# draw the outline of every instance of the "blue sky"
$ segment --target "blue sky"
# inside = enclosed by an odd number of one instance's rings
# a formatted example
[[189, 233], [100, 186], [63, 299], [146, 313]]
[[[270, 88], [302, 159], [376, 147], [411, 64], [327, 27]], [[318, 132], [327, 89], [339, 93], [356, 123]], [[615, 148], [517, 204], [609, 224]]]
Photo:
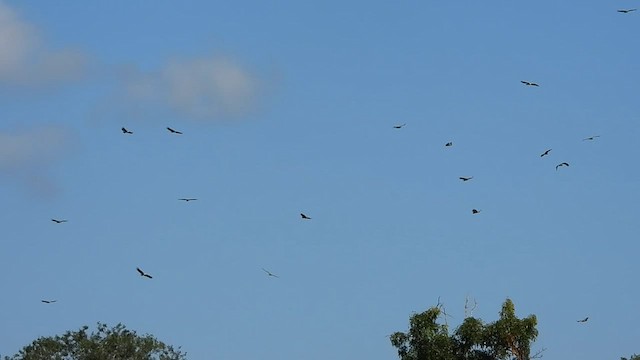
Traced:
[[[0, 2], [0, 197], [3, 203], [1, 247], [0, 354], [12, 354], [34, 339], [101, 322], [124, 325], [183, 348], [191, 359], [396, 359], [396, 352], [385, 336], [407, 328], [410, 315], [443, 301], [453, 326], [462, 322], [466, 296], [479, 302], [474, 314], [486, 321], [496, 320], [502, 301], [512, 297], [519, 316], [538, 315], [540, 336], [533, 349], [546, 348], [545, 358], [615, 359], [639, 351], [637, 264], [640, 172], [637, 167], [639, 127], [638, 102], [640, 13], [619, 14], [616, 9], [638, 7], [633, 1], [564, 3], [550, 0], [531, 2], [431, 2], [337, 1], [223, 2], [126, 1], [67, 3], [24, 0]], [[155, 276], [151, 281], [137, 276], [136, 266]], [[541, 87], [525, 87], [520, 80], [536, 81]], [[166, 126], [183, 131], [183, 135], [168, 134]], [[176, 200], [183, 197], [199, 198], [189, 204]], [[56, 304], [44, 305], [40, 299], [58, 299]], [[270, 279], [261, 267], [281, 276]], [[303, 222], [300, 211], [314, 219]], [[121, 134], [123, 125], [135, 134]], [[69, 220], [55, 225], [50, 218]], [[562, 161], [571, 166], [554, 169]], [[475, 177], [463, 183], [459, 176]]]

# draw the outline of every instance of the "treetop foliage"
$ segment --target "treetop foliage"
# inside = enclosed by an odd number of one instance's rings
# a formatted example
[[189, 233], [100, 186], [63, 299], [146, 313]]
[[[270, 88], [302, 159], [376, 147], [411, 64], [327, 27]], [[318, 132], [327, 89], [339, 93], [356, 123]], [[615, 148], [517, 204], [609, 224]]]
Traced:
[[443, 313], [441, 306], [432, 307], [424, 312], [411, 315], [409, 332], [397, 332], [391, 335], [390, 339], [393, 346], [397, 348], [399, 359], [404, 360], [507, 360], [511, 359], [524, 360], [530, 360], [531, 343], [536, 339], [538, 332], [536, 328], [537, 320], [534, 314], [520, 320], [515, 314], [515, 306], [511, 300], [507, 299], [504, 303], [500, 312], [500, 317], [497, 321], [486, 324], [480, 319], [472, 317], [465, 318], [463, 323], [450, 335], [448, 325], [438, 323], [438, 319]]
[[135, 331], [127, 330], [124, 325], [119, 324], [112, 328], [102, 323], [97, 323], [97, 331], [88, 332], [89, 326], [84, 326], [76, 331], [68, 331], [62, 335], [58, 335], [51, 337], [40, 337], [11, 357], [4, 357], [5, 360], [123, 360], [186, 360], [186, 354], [156, 339], [151, 335], [138, 335]]
[[640, 360], [640, 355], [636, 354], [631, 355], [629, 358], [624, 357], [621, 357], [621, 360]]

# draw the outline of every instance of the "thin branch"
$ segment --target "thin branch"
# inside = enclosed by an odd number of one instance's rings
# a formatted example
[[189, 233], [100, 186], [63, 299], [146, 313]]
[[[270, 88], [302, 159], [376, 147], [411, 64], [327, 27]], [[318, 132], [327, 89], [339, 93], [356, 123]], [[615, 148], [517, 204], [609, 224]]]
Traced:
[[542, 348], [542, 349], [538, 351], [533, 355], [529, 358], [532, 359], [537, 359], [542, 358], [542, 353], [547, 350], [546, 348]]
[[465, 298], [465, 303], [464, 307], [465, 313], [465, 318], [470, 317], [472, 317], [473, 313], [473, 312], [477, 307], [477, 302], [475, 298], [473, 300], [474, 303], [472, 307], [470, 307], [469, 302], [469, 298], [467, 295]]
[[440, 309], [443, 315], [444, 319], [445, 326], [449, 327], [448, 326], [448, 322], [447, 317], [449, 317], [453, 318], [454, 317], [446, 313], [446, 311], [443, 301], [442, 303], [439, 296], [438, 299], [436, 307]]

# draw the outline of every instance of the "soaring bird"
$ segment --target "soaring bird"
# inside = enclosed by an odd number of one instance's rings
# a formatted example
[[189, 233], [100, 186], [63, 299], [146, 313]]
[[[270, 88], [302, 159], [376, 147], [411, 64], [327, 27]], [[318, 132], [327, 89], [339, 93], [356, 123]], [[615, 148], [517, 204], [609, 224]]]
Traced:
[[169, 127], [165, 128], [171, 133], [178, 134], [183, 134], [182, 132], [175, 130]]
[[133, 134], [133, 132], [128, 130], [124, 127], [121, 128], [121, 129], [124, 134]]
[[407, 125], [406, 124], [405, 122], [404, 124], [402, 124], [394, 125], [393, 128], [398, 129], [402, 128]]
[[472, 209], [472, 214], [477, 214], [481, 212], [483, 210]]
[[545, 151], [539, 156], [542, 157], [543, 157], [549, 154], [549, 152], [553, 149], [549, 149]]
[[179, 198], [181, 199], [177, 199], [179, 200], [187, 202], [192, 201], [199, 200], [196, 198]]
[[57, 300], [41, 300], [42, 304], [43, 303], [49, 304], [57, 302]]
[[577, 322], [584, 323], [588, 321], [589, 317], [587, 317], [581, 320], [577, 320]]
[[58, 224], [67, 222], [67, 220], [60, 220], [56, 219], [52, 219], [50, 220]]
[[474, 178], [473, 177], [473, 176], [469, 177], [460, 177], [458, 178], [464, 182], [468, 181]]
[[452, 142], [448, 142], [444, 145], [447, 147], [449, 147], [453, 145], [453, 143]]
[[520, 82], [528, 86], [534, 86], [538, 87], [540, 86], [536, 83], [526, 81], [522, 81]]
[[152, 279], [152, 276], [146, 273], [139, 268], [137, 267], [136, 269], [139, 273], [141, 276], [146, 277]]
[[561, 163], [556, 166], [556, 170], [558, 170], [558, 168], [564, 166], [568, 167], [570, 165], [566, 162], [563, 162]]
[[588, 137], [583, 139], [583, 141], [589, 141], [596, 140], [594, 139], [600, 137], [599, 135], [595, 135], [595, 136]]
[[263, 268], [262, 269], [268, 276], [273, 277], [279, 278], [280, 277]]
[[632, 12], [638, 10], [634, 8], [635, 9], [620, 9], [616, 11], [622, 13], [627, 13]]
[[311, 218], [304, 214], [305, 213], [300, 213], [301, 218], [306, 220], [310, 220]]

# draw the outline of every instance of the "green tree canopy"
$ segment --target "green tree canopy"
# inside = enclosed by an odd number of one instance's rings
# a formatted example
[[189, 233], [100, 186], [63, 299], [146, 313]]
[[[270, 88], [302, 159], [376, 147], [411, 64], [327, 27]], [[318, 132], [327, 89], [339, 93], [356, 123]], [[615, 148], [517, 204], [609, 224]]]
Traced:
[[438, 323], [438, 318], [443, 314], [441, 306], [435, 306], [423, 312], [411, 315], [408, 333], [398, 332], [391, 335], [390, 339], [393, 346], [397, 348], [399, 359], [404, 360], [506, 360], [510, 359], [525, 360], [530, 360], [531, 343], [536, 339], [538, 332], [536, 328], [537, 322], [535, 314], [522, 319], [516, 318], [514, 303], [508, 298], [503, 304], [499, 319], [495, 322], [486, 324], [480, 319], [468, 316], [459, 327], [450, 335], [448, 325]]
[[634, 354], [632, 355], [628, 358], [624, 357], [621, 357], [621, 360], [640, 360], [640, 355]]
[[137, 335], [135, 331], [127, 330], [124, 325], [119, 324], [112, 328], [102, 323], [98, 323], [96, 332], [87, 333], [88, 327], [84, 326], [77, 331], [68, 331], [62, 335], [38, 338], [11, 357], [5, 357], [5, 360], [121, 360], [186, 360], [186, 354], [177, 349], [167, 345], [148, 334], [143, 336]]

